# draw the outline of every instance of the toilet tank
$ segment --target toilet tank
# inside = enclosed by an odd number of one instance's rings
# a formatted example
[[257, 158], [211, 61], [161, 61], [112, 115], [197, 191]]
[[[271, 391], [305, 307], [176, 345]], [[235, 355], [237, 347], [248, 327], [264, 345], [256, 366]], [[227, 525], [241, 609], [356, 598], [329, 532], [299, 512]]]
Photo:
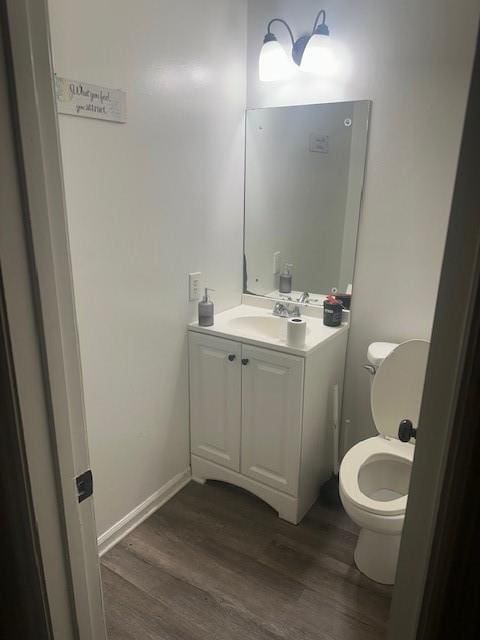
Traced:
[[370, 364], [374, 366], [374, 367], [378, 367], [383, 361], [398, 345], [397, 343], [383, 342], [374, 342], [369, 345], [367, 354], [367, 358]]

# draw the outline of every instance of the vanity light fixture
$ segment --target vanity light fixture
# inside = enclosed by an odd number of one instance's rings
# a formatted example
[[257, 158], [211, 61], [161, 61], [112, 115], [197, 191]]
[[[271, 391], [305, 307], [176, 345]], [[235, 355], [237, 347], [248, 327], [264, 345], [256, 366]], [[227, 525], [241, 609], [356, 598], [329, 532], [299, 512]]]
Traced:
[[[265, 36], [259, 59], [259, 76], [261, 81], [274, 81], [289, 78], [294, 72], [296, 64], [303, 72], [322, 74], [331, 72], [334, 62], [334, 57], [330, 45], [330, 32], [326, 22], [326, 12], [322, 9], [317, 15], [311, 34], [302, 36], [296, 40], [290, 27], [286, 21], [280, 18], [274, 18], [268, 23], [267, 32]], [[272, 25], [276, 22], [282, 23], [288, 31], [292, 44], [292, 54], [290, 58], [271, 30]]]

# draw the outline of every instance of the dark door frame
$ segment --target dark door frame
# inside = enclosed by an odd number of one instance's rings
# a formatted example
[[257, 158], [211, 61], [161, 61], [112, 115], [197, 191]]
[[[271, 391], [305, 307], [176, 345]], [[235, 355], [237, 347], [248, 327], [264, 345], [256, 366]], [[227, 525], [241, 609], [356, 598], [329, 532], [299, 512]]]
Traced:
[[2, 555], [1, 574], [3, 583], [0, 628], [0, 637], [27, 640], [48, 640], [52, 637], [48, 604], [39, 545], [24, 449], [23, 434], [16, 389], [16, 385], [4, 296], [3, 283], [0, 272], [0, 473], [0, 546]]
[[[474, 264], [470, 274], [473, 279], [469, 315], [465, 328], [463, 369], [460, 376], [456, 410], [454, 416], [445, 473], [419, 625], [418, 637], [427, 640], [442, 638], [474, 638], [480, 633], [480, 369], [480, 40], [478, 41], [457, 176], [451, 220], [437, 310], [439, 326], [444, 313], [455, 317], [456, 303], [454, 289], [456, 280], [455, 275], [466, 278], [458, 261], [458, 241], [462, 241], [465, 233], [469, 233]], [[435, 334], [440, 348], [443, 337], [441, 327], [437, 327]]]
[[[100, 578], [97, 589], [87, 582], [87, 573], [99, 570], [94, 529], [90, 526], [93, 507], [91, 499], [78, 504], [75, 476], [82, 460], [75, 466], [72, 440], [73, 424], [78, 438], [84, 435], [76, 408], [80, 406], [81, 388], [71, 364], [76, 358], [76, 340], [68, 316], [71, 287], [58, 305], [58, 298], [70, 272], [63, 259], [69, 249], [63, 229], [63, 193], [57, 146], [49, 143], [56, 130], [56, 117], [53, 96], [45, 0], [0, 0], [0, 255], [2, 319], [0, 335], [3, 356], [1, 382], [2, 401], [0, 408], [0, 508], [4, 511], [0, 527], [2, 539], [2, 603], [0, 607], [0, 637], [9, 640], [56, 638], [60, 640], [105, 640], [105, 634], [98, 630], [103, 624], [100, 614], [94, 617], [91, 612], [101, 610]], [[86, 541], [94, 543], [94, 549], [85, 554]], [[53, 254], [57, 270], [52, 274]], [[34, 75], [39, 67], [45, 71]], [[57, 224], [52, 231], [52, 218]]]
[[389, 631], [389, 640], [411, 640], [464, 639], [477, 637], [480, 630], [480, 463], [478, 459], [480, 452], [480, 38], [477, 43], [446, 244], [434, 322], [414, 465], [412, 475]]
[[[0, 536], [2, 593], [0, 611], [0, 638], [21, 638], [27, 640], [47, 640], [53, 638], [47, 594], [25, 450], [24, 436], [11, 342], [2, 270], [0, 263]], [[5, 22], [4, 5], [0, 0], [0, 64], [3, 63], [3, 45], [8, 36], [4, 29]], [[6, 142], [2, 137], [1, 153], [3, 164], [12, 160]], [[7, 206], [7, 200], [2, 199], [2, 206]], [[7, 175], [2, 171], [2, 180]], [[0, 210], [0, 215], [6, 214]]]

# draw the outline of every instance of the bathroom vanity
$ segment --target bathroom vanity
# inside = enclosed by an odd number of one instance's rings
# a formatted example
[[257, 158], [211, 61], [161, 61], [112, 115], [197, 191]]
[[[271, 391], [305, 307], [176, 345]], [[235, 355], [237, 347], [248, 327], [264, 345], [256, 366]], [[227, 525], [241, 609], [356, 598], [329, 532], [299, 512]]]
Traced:
[[[284, 519], [297, 524], [316, 500], [322, 483], [332, 475], [334, 456], [334, 426], [340, 414], [349, 319], [349, 311], [343, 311], [343, 325], [334, 328], [323, 325], [323, 305], [327, 292], [350, 293], [353, 282], [355, 251], [364, 175], [370, 102], [366, 101], [247, 110], [246, 119], [245, 204], [243, 269], [244, 283], [242, 304], [216, 316], [213, 327], [189, 325], [191, 459], [192, 473], [195, 480], [218, 479], [243, 487], [270, 504]], [[307, 322], [306, 342], [300, 349], [288, 345], [286, 332], [287, 320], [272, 313], [297, 313], [297, 307]]]
[[331, 476], [333, 463], [333, 430], [335, 386], [341, 399], [348, 328], [347, 321], [337, 328], [325, 327], [318, 311], [307, 309], [307, 338], [304, 348], [290, 348], [286, 341], [286, 319], [272, 316], [273, 301], [257, 298], [255, 305], [244, 304], [215, 316], [215, 326], [204, 328], [195, 323], [189, 326], [191, 459], [193, 479], [201, 482], [210, 479], [226, 481], [244, 488], [258, 496], [278, 511], [280, 517], [292, 523], [298, 523], [316, 500], [321, 484]]

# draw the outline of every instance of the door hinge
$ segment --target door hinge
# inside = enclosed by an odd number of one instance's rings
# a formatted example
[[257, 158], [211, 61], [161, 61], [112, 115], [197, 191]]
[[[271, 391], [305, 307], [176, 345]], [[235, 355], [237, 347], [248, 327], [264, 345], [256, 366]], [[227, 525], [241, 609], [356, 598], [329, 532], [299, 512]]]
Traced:
[[80, 503], [91, 496], [92, 496], [93, 492], [93, 475], [91, 470], [87, 470], [76, 478], [76, 483], [78, 498], [78, 502]]

